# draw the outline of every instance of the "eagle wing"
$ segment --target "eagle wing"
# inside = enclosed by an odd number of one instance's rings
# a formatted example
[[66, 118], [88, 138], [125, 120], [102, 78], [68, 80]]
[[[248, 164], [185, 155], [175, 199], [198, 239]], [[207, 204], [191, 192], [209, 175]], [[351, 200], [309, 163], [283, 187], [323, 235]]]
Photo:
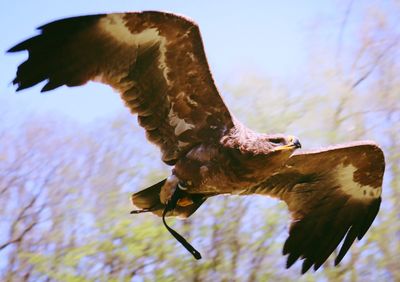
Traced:
[[277, 197], [286, 202], [292, 217], [289, 234], [283, 249], [283, 254], [288, 255], [287, 269], [299, 259], [304, 259], [302, 267], [303, 274], [312, 266], [317, 270], [323, 264], [344, 238], [342, 246], [335, 260], [335, 265], [339, 264], [356, 238], [361, 239], [369, 228], [376, 216], [380, 206], [383, 175], [385, 165], [383, 153], [377, 145], [371, 142], [353, 142], [348, 144], [315, 151], [295, 153], [282, 171], [248, 190], [243, 194], [262, 194]]
[[42, 81], [48, 81], [41, 91], [48, 91], [63, 85], [72, 86], [79, 86], [91, 80], [106, 83], [119, 92], [126, 105], [132, 113], [138, 114], [138, 123], [145, 128], [148, 139], [160, 147], [163, 161], [170, 165], [174, 164], [181, 154], [196, 144], [207, 140], [220, 138], [226, 130], [232, 127], [231, 116], [217, 90], [208, 66], [198, 26], [193, 22], [180, 16], [159, 12], [143, 12], [139, 13], [119, 13], [76, 17], [59, 20], [39, 27], [40, 34], [17, 45], [8, 51], [13, 52], [26, 50], [30, 53], [28, 59], [20, 65], [13, 83], [18, 85], [17, 90], [28, 88]]

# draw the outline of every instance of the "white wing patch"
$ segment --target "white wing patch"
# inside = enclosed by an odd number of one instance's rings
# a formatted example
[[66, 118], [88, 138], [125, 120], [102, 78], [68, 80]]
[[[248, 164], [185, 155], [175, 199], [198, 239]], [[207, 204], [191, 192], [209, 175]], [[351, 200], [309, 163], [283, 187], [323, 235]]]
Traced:
[[362, 185], [354, 180], [354, 174], [358, 169], [351, 164], [346, 166], [342, 165], [338, 167], [336, 171], [337, 175], [337, 180], [339, 183], [343, 192], [357, 199], [363, 200], [379, 198], [380, 197], [382, 188], [380, 187], [374, 187], [367, 185]]
[[169, 124], [174, 127], [174, 134], [177, 136], [186, 131], [194, 128], [195, 126], [192, 124], [188, 123], [183, 119], [179, 118], [175, 112], [173, 110], [173, 102], [169, 113], [168, 115], [169, 123]]
[[135, 48], [140, 48], [140, 45], [145, 45], [154, 42], [161, 44], [159, 48], [160, 53], [159, 60], [159, 69], [162, 70], [165, 79], [168, 85], [170, 85], [170, 81], [168, 79], [168, 75], [169, 69], [166, 63], [166, 49], [167, 39], [159, 34], [158, 28], [148, 28], [139, 33], [132, 33], [126, 25], [126, 22], [123, 18], [124, 14], [110, 14], [103, 18], [99, 22], [99, 26], [102, 30], [106, 32], [117, 41], [124, 44], [129, 45]]

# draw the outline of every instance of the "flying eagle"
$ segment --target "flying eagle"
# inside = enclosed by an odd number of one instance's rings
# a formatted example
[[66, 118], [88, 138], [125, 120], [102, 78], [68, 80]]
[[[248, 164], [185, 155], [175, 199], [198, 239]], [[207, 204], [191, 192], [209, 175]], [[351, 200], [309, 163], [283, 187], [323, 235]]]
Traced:
[[340, 262], [356, 238], [361, 239], [369, 228], [378, 213], [381, 201], [381, 189], [385, 163], [382, 150], [374, 143], [369, 141], [353, 142], [316, 151], [293, 152], [302, 146], [297, 138], [289, 135], [257, 133], [245, 127], [230, 113], [219, 94], [209, 69], [198, 26], [194, 22], [183, 17], [168, 13], [148, 11], [135, 13], [117, 13], [74, 17], [60, 20], [39, 27], [39, 34], [11, 48], [8, 52], [29, 51], [29, 58], [18, 67], [17, 75], [13, 82], [21, 90], [46, 81], [42, 91], [48, 91], [63, 85], [80, 86], [91, 80], [109, 84], [118, 92], [132, 114], [137, 114], [139, 124], [145, 129], [148, 140], [160, 148], [163, 161], [172, 167], [170, 177], [132, 196], [132, 203], [141, 209], [161, 216], [176, 190], [182, 192], [175, 207], [167, 214], [171, 216], [190, 217], [208, 197], [221, 194], [251, 195], [257, 194], [275, 197], [286, 202], [292, 218], [288, 237], [283, 248], [283, 254], [288, 255], [287, 264], [288, 268], [299, 259], [303, 259], [302, 274], [312, 267], [316, 270], [323, 264], [340, 243], [344, 241], [335, 261], [335, 266]]

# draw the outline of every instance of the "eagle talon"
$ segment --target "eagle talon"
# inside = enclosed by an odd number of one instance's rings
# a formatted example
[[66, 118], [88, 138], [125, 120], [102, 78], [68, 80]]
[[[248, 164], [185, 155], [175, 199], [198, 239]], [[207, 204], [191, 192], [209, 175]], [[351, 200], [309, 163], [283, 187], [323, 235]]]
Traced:
[[180, 190], [183, 190], [185, 191], [189, 188], [185, 186], [186, 183], [185, 183], [181, 181], [179, 181], [177, 185]]
[[177, 205], [183, 207], [185, 207], [193, 204], [195, 202], [191, 201], [193, 200], [187, 197], [182, 197], [184, 198], [180, 198], [177, 202]]
[[[184, 196], [177, 201], [177, 205], [183, 207], [185, 207], [193, 204], [194, 203], [192, 199], [188, 197]], [[177, 185], [178, 189], [180, 189], [182, 191], [186, 191], [188, 190], [187, 183], [183, 181], [179, 181]]]

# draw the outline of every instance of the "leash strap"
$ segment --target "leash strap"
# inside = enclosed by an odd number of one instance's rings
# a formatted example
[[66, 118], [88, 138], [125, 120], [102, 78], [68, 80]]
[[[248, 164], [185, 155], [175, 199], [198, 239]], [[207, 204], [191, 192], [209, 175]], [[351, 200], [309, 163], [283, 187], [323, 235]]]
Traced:
[[[202, 258], [200, 252], [199, 252], [185, 239], [178, 233], [175, 230], [168, 226], [165, 219], [167, 213], [170, 211], [174, 210], [176, 206], [178, 201], [182, 196], [180, 185], [178, 185], [170, 200], [165, 207], [165, 208], [162, 215], [162, 220], [165, 227], [175, 239], [183, 245], [187, 250], [188, 251], [198, 260]], [[129, 213], [133, 214], [136, 214], [150, 212], [158, 209], [155, 207], [152, 208], [139, 210], [134, 210]]]
[[199, 252], [185, 239], [178, 233], [170, 227], [168, 226], [166, 222], [165, 217], [167, 213], [175, 208], [179, 199], [181, 198], [181, 190], [178, 185], [170, 200], [167, 204], [163, 212], [162, 217], [163, 223], [166, 228], [171, 234], [179, 242], [198, 260], [202, 258], [200, 252]]

